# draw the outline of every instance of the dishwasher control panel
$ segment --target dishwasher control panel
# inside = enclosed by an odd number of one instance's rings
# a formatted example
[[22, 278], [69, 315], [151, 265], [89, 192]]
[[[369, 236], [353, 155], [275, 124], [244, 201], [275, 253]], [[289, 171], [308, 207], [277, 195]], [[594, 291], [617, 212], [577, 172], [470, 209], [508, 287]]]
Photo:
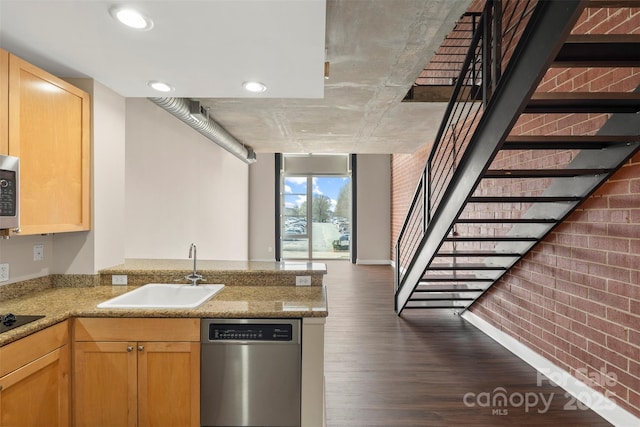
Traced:
[[294, 331], [292, 324], [270, 324], [266, 323], [254, 324], [250, 323], [242, 324], [220, 324], [212, 323], [208, 325], [208, 341], [294, 341]]

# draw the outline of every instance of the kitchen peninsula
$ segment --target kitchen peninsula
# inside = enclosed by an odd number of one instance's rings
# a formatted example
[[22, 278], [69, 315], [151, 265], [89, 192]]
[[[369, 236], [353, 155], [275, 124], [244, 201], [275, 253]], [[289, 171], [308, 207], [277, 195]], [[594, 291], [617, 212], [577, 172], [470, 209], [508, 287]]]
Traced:
[[[159, 337], [144, 335], [157, 327], [153, 322], [189, 322], [178, 327], [186, 327], [184, 336], [166, 333], [160, 334], [167, 345], [177, 341], [188, 341], [192, 348], [199, 348], [200, 319], [207, 318], [263, 319], [290, 318], [302, 319], [302, 373], [301, 426], [323, 426], [324, 324], [328, 314], [326, 289], [321, 282], [327, 266], [317, 263], [286, 263], [216, 261], [198, 260], [198, 273], [204, 277], [202, 284], [225, 284], [224, 288], [210, 300], [195, 308], [181, 309], [97, 309], [97, 304], [148, 283], [188, 283], [183, 277], [192, 271], [190, 260], [145, 260], [135, 259], [100, 271], [97, 279], [83, 276], [55, 277], [43, 281], [42, 289], [11, 298], [10, 287], [21, 288], [19, 283], [7, 285], [3, 291], [0, 312], [21, 315], [41, 315], [45, 317], [0, 334], [0, 387], [12, 373], [6, 362], [20, 343], [30, 340], [29, 344], [32, 348], [37, 337], [54, 328], [59, 339], [43, 351], [66, 349], [70, 354], [65, 363], [63, 351], [59, 362], [63, 373], [60, 378], [65, 379], [64, 371], [71, 372], [72, 379], [66, 387], [67, 395], [74, 396], [73, 387], [86, 386], [87, 382], [78, 382], [76, 377], [83, 373], [75, 367], [71, 370], [71, 359], [78, 365], [80, 350], [87, 352], [84, 346], [96, 344], [88, 341], [160, 341]], [[62, 425], [72, 425], [65, 420], [81, 419], [82, 413], [76, 407], [77, 401], [71, 397], [69, 412], [75, 416], [56, 415]], [[92, 332], [113, 321], [116, 338]], [[4, 396], [12, 389], [8, 386], [0, 391], [3, 397], [0, 418], [7, 412]], [[189, 425], [199, 425], [196, 408], [191, 408]], [[48, 352], [25, 361], [26, 366], [48, 356]], [[122, 282], [125, 275], [127, 285], [111, 285], [114, 280]], [[159, 407], [163, 405], [144, 406], [140, 401], [138, 408]], [[61, 387], [56, 393], [65, 393], [65, 387]], [[310, 286], [296, 286], [296, 282], [306, 284]], [[144, 425], [143, 419], [134, 425]]]

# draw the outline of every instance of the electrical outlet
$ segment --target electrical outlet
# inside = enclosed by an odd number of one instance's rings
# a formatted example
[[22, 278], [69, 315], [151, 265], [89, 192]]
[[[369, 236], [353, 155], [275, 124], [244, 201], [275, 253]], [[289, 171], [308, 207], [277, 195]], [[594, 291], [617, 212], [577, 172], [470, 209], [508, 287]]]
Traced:
[[9, 279], [9, 264], [7, 263], [3, 263], [5, 264], [0, 264], [0, 282], [8, 281]]
[[127, 275], [112, 275], [112, 285], [127, 285], [128, 283], [128, 279]]
[[44, 259], [44, 245], [34, 245], [33, 250], [33, 260], [36, 261], [40, 261]]
[[311, 286], [311, 276], [296, 276], [296, 286]]

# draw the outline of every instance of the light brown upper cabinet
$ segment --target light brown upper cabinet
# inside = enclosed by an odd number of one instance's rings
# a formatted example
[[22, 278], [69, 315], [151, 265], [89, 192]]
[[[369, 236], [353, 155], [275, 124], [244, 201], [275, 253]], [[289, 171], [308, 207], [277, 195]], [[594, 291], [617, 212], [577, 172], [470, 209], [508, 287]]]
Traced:
[[8, 52], [0, 49], [0, 154], [8, 155], [8, 78], [9, 56]]
[[[87, 93], [60, 79], [9, 53], [0, 52], [0, 64], [4, 67], [0, 79], [0, 84], [8, 84], [8, 91], [2, 91], [8, 98], [6, 117], [2, 118], [3, 113], [0, 109], [0, 151], [20, 158], [21, 178], [21, 211], [20, 222], [21, 234], [38, 234], [90, 230], [90, 98]], [[3, 121], [8, 122], [7, 137], [4, 131]], [[4, 103], [4, 99], [0, 97], [0, 102]]]

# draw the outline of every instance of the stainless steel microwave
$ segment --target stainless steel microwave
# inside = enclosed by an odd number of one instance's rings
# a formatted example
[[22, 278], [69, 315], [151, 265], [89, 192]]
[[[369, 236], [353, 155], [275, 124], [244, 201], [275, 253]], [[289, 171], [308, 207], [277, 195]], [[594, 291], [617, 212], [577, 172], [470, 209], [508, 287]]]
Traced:
[[19, 228], [20, 204], [20, 165], [19, 158], [12, 156], [0, 155], [0, 229], [15, 229]]

